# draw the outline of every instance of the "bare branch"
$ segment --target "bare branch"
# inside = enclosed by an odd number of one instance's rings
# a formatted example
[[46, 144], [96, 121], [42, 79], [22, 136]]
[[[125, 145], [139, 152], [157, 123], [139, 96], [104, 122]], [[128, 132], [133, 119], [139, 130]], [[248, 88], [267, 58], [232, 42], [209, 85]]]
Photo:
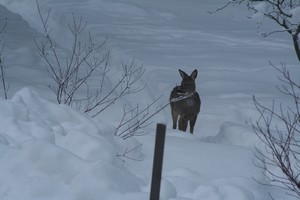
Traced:
[[121, 79], [103, 96], [99, 96], [104, 94], [103, 93], [103, 89], [104, 77], [106, 73], [107, 69], [106, 65], [103, 70], [104, 74], [102, 76], [101, 84], [100, 89], [98, 93], [95, 93], [95, 95], [91, 101], [90, 100], [88, 105], [87, 103], [85, 110], [83, 111], [86, 113], [97, 110], [92, 116], [93, 117], [97, 116], [98, 115], [106, 109], [112, 105], [119, 99], [124, 96], [136, 93], [144, 89], [144, 86], [142, 87], [138, 85], [136, 88], [135, 85], [137, 85], [139, 79], [140, 79], [144, 72], [144, 70], [143, 66], [137, 67], [135, 67], [134, 62], [133, 60], [130, 66], [124, 65], [122, 67], [123, 71]]
[[[44, 38], [40, 41], [35, 41], [39, 54], [45, 62], [47, 71], [54, 84], [49, 85], [50, 90], [54, 93], [59, 104], [65, 104], [78, 107], [85, 113], [92, 117], [96, 117], [106, 109], [115, 104], [121, 98], [125, 96], [137, 93], [144, 89], [145, 85], [139, 83], [145, 71], [144, 66], [136, 66], [134, 60], [128, 65], [124, 64], [121, 67], [122, 73], [110, 87], [107, 87], [106, 82], [110, 66], [109, 63], [110, 53], [100, 53], [106, 41], [98, 44], [94, 42], [91, 33], [83, 35], [87, 29], [87, 24], [82, 17], [78, 17], [72, 12], [72, 22], [67, 25], [71, 35], [71, 41], [72, 43], [70, 47], [64, 47], [67, 51], [62, 51], [62, 49], [51, 35], [48, 25], [51, 15], [51, 9], [44, 15], [37, 0], [36, 1], [38, 10], [44, 33]], [[150, 119], [166, 107], [169, 103], [150, 113], [150, 108], [153, 108], [158, 99], [156, 99], [144, 108], [140, 109], [139, 106], [129, 112], [124, 110], [124, 115], [116, 131], [115, 135], [125, 139], [135, 136], [139, 136], [145, 134], [142, 129], [151, 123]], [[126, 150], [122, 156], [124, 157], [132, 151]], [[85, 92], [86, 96], [81, 95]], [[94, 79], [98, 80], [96, 84]]]
[[[8, 97], [9, 84], [6, 83], [6, 77], [4, 65], [3, 50], [4, 52], [4, 46], [2, 43], [2, 46], [0, 50], [0, 76], [2, 84], [4, 97], [7, 101]], [[6, 18], [2, 20], [0, 20], [0, 23], [4, 23], [3, 24], [0, 30], [0, 34], [3, 34], [7, 26], [7, 18]]]
[[46, 69], [49, 75], [54, 80], [54, 85], [50, 85], [51, 91], [55, 93], [58, 103], [70, 105], [76, 100], [76, 95], [79, 91], [93, 75], [95, 71], [101, 68], [103, 63], [106, 63], [107, 55], [101, 56], [94, 54], [98, 54], [98, 51], [105, 43], [96, 44], [93, 40], [90, 33], [88, 39], [83, 42], [79, 39], [85, 30], [87, 23], [83, 21], [81, 16], [78, 20], [73, 12], [72, 15], [72, 23], [68, 24], [69, 29], [73, 37], [73, 43], [69, 50], [70, 56], [64, 57], [50, 34], [50, 32], [47, 24], [50, 18], [51, 11], [50, 7], [45, 17], [40, 8], [38, 0], [36, 0], [39, 16], [43, 27], [45, 38], [41, 41], [35, 41], [37, 47], [40, 55], [44, 60], [46, 64]]
[[[170, 102], [164, 105], [152, 112], [150, 110], [160, 98], [160, 97], [156, 99], [151, 103], [151, 104], [144, 108], [145, 109], [140, 110], [138, 106], [132, 110], [126, 111], [125, 107], [123, 107], [123, 115], [122, 119], [116, 129], [115, 134], [115, 135], [124, 139], [127, 139], [133, 136], [140, 136], [145, 134], [147, 133], [139, 132], [139, 131], [152, 123], [150, 120], [161, 111], [167, 107], [168, 105], [169, 107]], [[130, 118], [126, 120], [127, 114], [131, 114]]]
[[3, 90], [4, 96], [4, 97], [7, 101], [8, 97], [9, 84], [7, 87], [6, 81], [6, 77], [4, 68], [2, 58], [1, 59], [2, 55], [2, 51], [1, 50], [0, 57], [0, 76], [2, 83]]
[[240, 4], [244, 1], [246, 0], [231, 0], [229, 1], [220, 7], [216, 9], [213, 11], [208, 11], [209, 14], [214, 14], [220, 11], [225, 9], [226, 8], [231, 5]]
[[142, 144], [140, 144], [130, 149], [126, 148], [124, 152], [121, 154], [117, 154], [117, 157], [123, 161], [124, 163], [125, 161], [125, 159], [127, 159], [135, 161], [143, 161], [143, 159], [134, 158], [134, 157], [130, 155], [132, 153], [138, 149], [142, 147]]
[[[292, 196], [300, 197], [300, 179], [299, 181], [300, 173], [300, 159], [299, 152], [300, 148], [299, 143], [300, 132], [299, 109], [299, 96], [300, 90], [299, 86], [291, 77], [288, 69], [287, 69], [283, 63], [281, 68], [273, 66], [280, 74], [279, 79], [282, 83], [281, 89], [280, 91], [287, 95], [295, 102], [293, 107], [289, 106], [285, 107], [280, 103], [277, 107], [273, 101], [271, 108], [264, 106], [254, 97], [253, 100], [260, 117], [253, 123], [253, 129], [257, 136], [262, 141], [266, 148], [264, 154], [261, 150], [257, 150], [256, 158], [265, 164], [261, 168], [265, 169], [265, 174], [272, 185], [283, 188], [289, 192], [286, 193]], [[279, 169], [281, 173], [277, 173]]]

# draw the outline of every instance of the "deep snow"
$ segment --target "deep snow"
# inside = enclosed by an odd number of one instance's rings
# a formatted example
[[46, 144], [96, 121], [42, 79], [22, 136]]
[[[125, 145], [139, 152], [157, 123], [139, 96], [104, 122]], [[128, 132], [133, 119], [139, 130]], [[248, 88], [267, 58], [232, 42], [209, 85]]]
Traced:
[[[299, 75], [298, 62], [294, 54], [290, 38], [283, 33], [264, 38], [258, 35], [255, 22], [246, 17], [251, 15], [244, 7], [230, 7], [211, 16], [208, 12], [224, 4], [223, 0], [151, 0], [85, 0], [44, 0], [39, 2], [45, 13], [50, 6], [52, 13], [49, 22], [51, 32], [61, 48], [71, 43], [66, 23], [71, 19], [71, 12], [81, 15], [88, 23], [87, 28], [98, 41], [107, 40], [105, 48], [111, 52], [110, 64], [112, 68], [109, 78], [110, 83], [117, 80], [121, 63], [130, 63], [134, 58], [136, 65], [144, 65], [145, 73], [140, 81], [140, 85], [147, 84], [142, 92], [122, 99], [101, 115], [93, 119], [67, 106], [56, 104], [54, 96], [48, 88], [51, 81], [37, 52], [34, 39], [41, 37], [41, 25], [34, 0], [1, 0], [0, 5], [0, 18], [8, 18], [8, 24], [3, 40], [5, 47], [4, 52], [7, 80], [10, 84], [9, 100], [0, 100], [1, 113], [0, 118], [0, 197], [4, 200], [62, 199], [67, 200], [122, 199], [141, 200], [149, 198], [155, 131], [155, 123], [162, 122], [167, 124], [167, 130], [161, 196], [162, 200], [266, 200], [269, 192], [278, 199], [293, 199], [277, 188], [264, 187], [254, 180], [264, 182], [265, 178], [259, 168], [255, 167], [254, 145], [261, 146], [251, 128], [251, 119], [256, 119], [258, 115], [251, 100], [254, 94], [263, 104], [271, 104], [273, 99], [286, 102], [286, 97], [276, 90], [277, 80], [276, 73], [268, 62], [279, 64], [284, 61], [292, 72]], [[189, 73], [198, 68], [197, 90], [203, 100], [194, 135], [171, 129], [171, 120], [170, 109], [166, 108], [152, 119], [153, 123], [146, 128], [148, 135], [129, 139], [124, 141], [117, 137], [113, 137], [115, 127], [122, 114], [122, 104], [146, 106], [161, 95], [157, 107], [167, 104], [170, 90], [180, 82], [179, 68]], [[140, 161], [119, 157], [127, 148], [139, 147], [127, 156]], [[270, 24], [263, 27], [267, 30], [275, 25]], [[260, 20], [258, 15], [254, 20]]]

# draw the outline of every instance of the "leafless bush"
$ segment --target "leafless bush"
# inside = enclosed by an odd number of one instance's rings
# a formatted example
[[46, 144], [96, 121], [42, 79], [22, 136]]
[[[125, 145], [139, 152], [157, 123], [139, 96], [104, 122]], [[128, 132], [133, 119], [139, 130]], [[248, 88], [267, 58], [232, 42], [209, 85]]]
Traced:
[[[145, 70], [143, 66], [136, 66], [134, 59], [129, 65], [123, 64], [121, 70], [121, 75], [118, 80], [109, 87], [106, 86], [106, 80], [110, 79], [109, 75], [110, 67], [109, 63], [110, 53], [102, 53], [102, 48], [105, 42], [96, 45], [90, 33], [87, 40], [84, 41], [80, 40], [85, 31], [87, 24], [81, 17], [79, 18], [72, 14], [73, 22], [67, 26], [72, 34], [73, 44], [68, 48], [64, 45], [64, 49], [69, 49], [70, 54], [66, 58], [59, 48], [59, 46], [52, 36], [48, 23], [51, 12], [50, 8], [45, 16], [43, 13], [37, 1], [38, 12], [42, 23], [45, 39], [36, 42], [40, 55], [46, 63], [46, 68], [50, 77], [55, 82], [50, 87], [51, 91], [56, 95], [57, 102], [61, 104], [65, 104], [78, 107], [85, 113], [92, 117], [97, 116], [106, 109], [115, 104], [116, 101], [125, 96], [139, 92], [144, 89], [144, 85], [141, 85], [139, 81]], [[157, 102], [158, 98], [142, 109], [138, 104], [134, 109], [123, 105], [123, 115], [121, 120], [116, 128], [114, 135], [123, 139], [127, 139], [136, 136], [140, 136], [146, 133], [142, 130], [151, 123], [151, 118], [165, 108], [169, 103], [159, 108], [153, 108]], [[118, 157], [127, 158], [129, 154], [134, 150], [127, 148], [123, 154], [118, 154]]]
[[[144, 86], [139, 86], [138, 82], [143, 74], [144, 70], [143, 65], [138, 67], [134, 64], [134, 60], [130, 65], [122, 65], [122, 74], [120, 78], [109, 91], [104, 91], [104, 80], [106, 73], [102, 73], [100, 85], [92, 94], [88, 92], [87, 97], [88, 97], [86, 103], [84, 110], [85, 114], [86, 113], [92, 112], [92, 117], [96, 116], [107, 108], [115, 103], [119, 99], [124, 96], [132, 94], [137, 93], [144, 89]], [[106, 64], [104, 70], [106, 70], [107, 66]]]
[[73, 37], [73, 41], [72, 46], [68, 49], [71, 53], [67, 58], [59, 52], [59, 46], [51, 36], [51, 33], [47, 24], [50, 16], [50, 8], [47, 14], [48, 15], [44, 16], [37, 1], [37, 5], [38, 11], [43, 27], [45, 39], [40, 41], [36, 41], [36, 45], [38, 48], [40, 55], [46, 63], [46, 68], [50, 77], [51, 77], [55, 84], [49, 86], [52, 91], [56, 96], [57, 102], [60, 104], [64, 104], [71, 105], [75, 98], [76, 94], [96, 70], [102, 67], [108, 57], [107, 53], [103, 55], [100, 58], [96, 55], [97, 51], [102, 47], [104, 43], [99, 44], [95, 44], [90, 34], [88, 39], [82, 42], [80, 39], [80, 35], [84, 32], [87, 24], [83, 21], [82, 17], [76, 20], [75, 13], [72, 14], [73, 20], [72, 24], [68, 24], [69, 30]]
[[189, 96], [179, 96], [181, 97], [169, 99], [171, 100], [170, 101], [154, 109], [153, 108], [156, 104], [160, 97], [159, 97], [153, 101], [147, 106], [143, 108], [141, 108], [137, 105], [136, 107], [130, 109], [125, 106], [123, 106], [123, 114], [122, 118], [116, 128], [115, 132], [115, 136], [121, 137], [124, 140], [132, 137], [133, 136], [141, 136], [146, 134], [148, 133], [143, 131], [144, 128], [152, 123], [151, 121], [152, 117], [153, 117], [168, 106], [169, 106], [171, 102], [174, 102], [181, 101], [187, 98]]
[[[262, 104], [254, 97], [253, 101], [260, 116], [253, 124], [253, 129], [265, 146], [264, 151], [258, 148], [256, 157], [263, 164], [258, 166], [262, 168], [271, 185], [277, 186], [286, 189], [287, 193], [299, 199], [300, 195], [300, 133], [300, 112], [299, 108], [300, 88], [300, 83], [296, 82], [284, 64], [280, 68], [271, 64], [279, 73], [279, 79], [282, 83], [278, 88], [280, 92], [288, 96], [291, 102], [289, 105], [275, 104], [275, 100], [270, 108]], [[278, 29], [262, 33], [260, 29], [263, 22], [258, 22], [259, 28], [259, 32], [266, 37], [279, 32], [286, 32], [291, 36], [293, 43], [295, 52], [299, 61], [300, 61], [299, 35], [300, 31], [300, 23], [294, 17], [294, 10], [300, 6], [299, 0], [265, 0], [261, 1], [249, 0], [228, 0], [227, 3], [210, 13], [214, 13], [224, 9], [231, 5], [237, 5], [246, 4], [247, 8], [262, 17], [278, 25]]]
[[[72, 13], [73, 22], [67, 25], [72, 36], [72, 45], [68, 48], [64, 45], [64, 49], [68, 49], [69, 54], [60, 52], [59, 46], [52, 36], [48, 23], [51, 12], [50, 8], [45, 16], [43, 13], [37, 1], [36, 0], [39, 15], [42, 23], [45, 39], [36, 42], [40, 55], [45, 62], [48, 73], [54, 83], [49, 86], [51, 90], [56, 96], [58, 104], [65, 104], [73, 106], [80, 107], [83, 112], [88, 114], [93, 117], [97, 116], [123, 96], [132, 94], [140, 91], [144, 88], [138, 84], [138, 80], [140, 79], [144, 72], [143, 66], [136, 66], [133, 60], [130, 65], [122, 65], [122, 74], [118, 81], [109, 88], [105, 87], [105, 81], [110, 70], [109, 59], [110, 53], [103, 50], [104, 42], [96, 44], [89, 32], [87, 40], [82, 40], [86, 31], [87, 23], [83, 21], [82, 17], [78, 18]], [[99, 79], [96, 84], [91, 79]], [[83, 92], [87, 96], [82, 96]]]
[[131, 154], [133, 154], [137, 151], [142, 147], [142, 144], [138, 144], [138, 145], [131, 148], [126, 147], [128, 148], [124, 148], [126, 149], [122, 152], [124, 153], [118, 153], [117, 156], [122, 162], [125, 162], [126, 158], [127, 159], [135, 161], [142, 161], [143, 159], [133, 157], [135, 156]]
[[280, 68], [273, 66], [280, 74], [279, 78], [282, 84], [278, 89], [284, 94], [288, 96], [292, 103], [285, 106], [281, 104], [277, 105], [274, 101], [271, 108], [263, 105], [254, 97], [254, 101], [256, 108], [259, 112], [260, 116], [253, 124], [253, 129], [258, 137], [265, 144], [265, 150], [257, 149], [257, 154], [256, 156], [262, 165], [257, 165], [263, 169], [267, 178], [271, 185], [286, 189], [287, 194], [300, 198], [300, 121], [300, 110], [299, 106], [300, 100], [300, 84], [294, 81], [286, 67], [283, 64]]
[[167, 103], [155, 109], [153, 109], [154, 106], [160, 98], [157, 98], [150, 104], [144, 108], [140, 108], [138, 105], [134, 108], [132, 109], [126, 107], [126, 104], [123, 108], [123, 115], [115, 131], [115, 135], [124, 139], [127, 139], [133, 136], [141, 136], [147, 134], [147, 133], [143, 131], [143, 129], [152, 123], [151, 118], [157, 114], [169, 105], [171, 103]]

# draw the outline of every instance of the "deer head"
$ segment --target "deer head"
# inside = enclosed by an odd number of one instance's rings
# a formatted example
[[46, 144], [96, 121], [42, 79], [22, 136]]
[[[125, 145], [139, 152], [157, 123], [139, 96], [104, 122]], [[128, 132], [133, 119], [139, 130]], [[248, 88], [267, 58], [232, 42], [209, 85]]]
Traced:
[[195, 69], [191, 74], [191, 75], [186, 74], [185, 72], [179, 69], [179, 72], [182, 78], [181, 84], [178, 89], [178, 93], [179, 92], [186, 95], [190, 95], [194, 93], [196, 89], [195, 80], [197, 76], [197, 70]]

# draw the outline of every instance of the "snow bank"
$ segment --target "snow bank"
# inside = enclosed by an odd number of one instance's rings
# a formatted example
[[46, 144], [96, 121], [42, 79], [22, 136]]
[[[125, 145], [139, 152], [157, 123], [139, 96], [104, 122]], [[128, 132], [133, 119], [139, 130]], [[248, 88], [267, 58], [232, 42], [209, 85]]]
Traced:
[[54, 104], [40, 97], [29, 89], [21, 89], [10, 101], [0, 100], [0, 147], [1, 151], [0, 162], [0, 199], [10, 200], [21, 199], [25, 200], [40, 199], [88, 199], [95, 199], [99, 198], [108, 199], [119, 199], [124, 193], [134, 193], [140, 191], [137, 179], [118, 163], [116, 159], [115, 145], [111, 133], [112, 129], [108, 126], [99, 122], [95, 122], [67, 106]]
[[[2, 111], [0, 115], [0, 199], [9, 200], [21, 199], [26, 200], [44, 199], [59, 200], [94, 200], [99, 199], [120, 200], [144, 200], [149, 199], [150, 183], [146, 170], [152, 165], [153, 142], [153, 133], [142, 138], [144, 156], [139, 150], [132, 152], [131, 156], [138, 159], [145, 159], [141, 162], [135, 162], [131, 167], [127, 161], [124, 165], [116, 155], [129, 146], [137, 146], [141, 143], [134, 139], [124, 141], [112, 137], [113, 133], [112, 127], [99, 121], [96, 122], [68, 106], [54, 104], [40, 97], [34, 92], [26, 88], [15, 94], [11, 100], [0, 100], [0, 107]], [[253, 156], [253, 149], [228, 146], [224, 145], [204, 143], [200, 142], [192, 135], [168, 130], [168, 135], [166, 143], [165, 159], [161, 189], [161, 200], [176, 200], [180, 199], [195, 200], [203, 199], [222, 200], [238, 199], [242, 200], [265, 199], [265, 194], [253, 179], [264, 180], [259, 170], [251, 166]], [[239, 132], [230, 130], [231, 125], [222, 127], [220, 132]], [[183, 144], [181, 151], [175, 150]], [[234, 123], [232, 127], [238, 127]], [[220, 137], [220, 133], [216, 138]]]

